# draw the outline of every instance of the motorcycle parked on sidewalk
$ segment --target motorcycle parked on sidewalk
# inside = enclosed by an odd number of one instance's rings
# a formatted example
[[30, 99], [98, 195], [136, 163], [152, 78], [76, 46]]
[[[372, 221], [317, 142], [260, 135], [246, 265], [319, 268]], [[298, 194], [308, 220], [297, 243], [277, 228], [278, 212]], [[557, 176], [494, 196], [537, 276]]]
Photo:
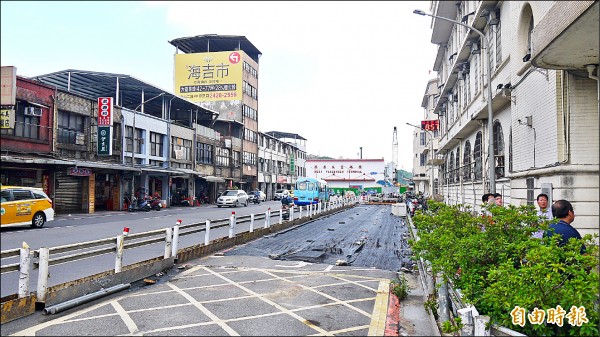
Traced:
[[160, 211], [163, 206], [163, 205], [160, 199], [158, 198], [153, 198], [150, 204], [151, 209], [153, 209], [157, 211]]
[[139, 200], [134, 196], [133, 196], [128, 204], [128, 211], [132, 212], [139, 211], [144, 211], [148, 212], [152, 209], [148, 200], [146, 199]]

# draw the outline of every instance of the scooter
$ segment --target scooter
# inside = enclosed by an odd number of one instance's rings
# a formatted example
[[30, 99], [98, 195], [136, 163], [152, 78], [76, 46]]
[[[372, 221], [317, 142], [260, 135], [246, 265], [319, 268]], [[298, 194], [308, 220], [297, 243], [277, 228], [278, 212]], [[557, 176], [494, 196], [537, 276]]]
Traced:
[[290, 214], [290, 206], [286, 204], [285, 203], [282, 207], [281, 211], [283, 212], [282, 215], [282, 219], [285, 220], [289, 220]]
[[256, 194], [255, 193], [252, 197], [251, 201], [255, 204], [260, 204], [260, 195]]
[[131, 203], [129, 204], [128, 211], [132, 212], [137, 211], [144, 211], [148, 212], [152, 209], [147, 199], [142, 199], [140, 202], [134, 195], [131, 200]]
[[155, 198], [150, 202], [150, 206], [152, 210], [153, 209], [157, 211], [160, 211], [163, 205], [162, 204], [161, 200], [159, 198]]

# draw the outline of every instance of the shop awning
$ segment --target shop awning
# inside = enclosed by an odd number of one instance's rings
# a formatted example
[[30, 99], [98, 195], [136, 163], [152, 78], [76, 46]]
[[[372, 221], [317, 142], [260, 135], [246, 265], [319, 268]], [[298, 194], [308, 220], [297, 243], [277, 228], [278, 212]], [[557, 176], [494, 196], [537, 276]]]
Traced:
[[221, 178], [222, 177], [210, 176], [203, 176], [205, 177], [200, 177], [207, 181], [212, 182], [225, 182], [225, 179]]
[[175, 168], [177, 169], [173, 169], [172, 175], [177, 175], [181, 176], [190, 175], [200, 175], [200, 172], [194, 170], [181, 168]]

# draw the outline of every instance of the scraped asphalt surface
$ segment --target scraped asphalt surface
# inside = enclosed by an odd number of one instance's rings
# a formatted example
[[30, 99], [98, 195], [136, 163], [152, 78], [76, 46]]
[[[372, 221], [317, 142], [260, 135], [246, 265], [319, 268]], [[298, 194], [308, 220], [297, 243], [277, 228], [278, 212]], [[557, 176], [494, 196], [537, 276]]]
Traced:
[[397, 271], [404, 267], [412, 270], [413, 262], [410, 258], [411, 252], [407, 242], [408, 235], [408, 229], [404, 224], [402, 218], [391, 215], [391, 206], [367, 205], [360, 205], [353, 208], [264, 237], [226, 252], [225, 256], [245, 255], [250, 256], [266, 256], [275, 260], [289, 260], [316, 263], [347, 265], [358, 267], [371, 267], [384, 270]]

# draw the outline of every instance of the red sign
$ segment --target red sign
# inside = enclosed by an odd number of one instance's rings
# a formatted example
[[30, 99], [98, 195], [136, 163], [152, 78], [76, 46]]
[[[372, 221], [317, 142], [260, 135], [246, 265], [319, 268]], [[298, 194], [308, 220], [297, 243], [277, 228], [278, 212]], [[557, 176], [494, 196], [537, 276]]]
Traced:
[[229, 59], [230, 63], [235, 64], [237, 64], [241, 59], [241, 57], [239, 53], [237, 52], [233, 52], [229, 55]]
[[67, 172], [68, 175], [77, 176], [91, 176], [92, 174], [92, 169], [88, 168], [82, 168], [72, 167], [74, 168], [69, 168]]
[[98, 126], [112, 126], [113, 122], [113, 97], [98, 97]]
[[422, 129], [430, 131], [439, 130], [439, 120], [422, 120], [421, 123], [421, 127]]
[[48, 174], [44, 174], [42, 177], [42, 186], [44, 193], [49, 194], [49, 176]]

